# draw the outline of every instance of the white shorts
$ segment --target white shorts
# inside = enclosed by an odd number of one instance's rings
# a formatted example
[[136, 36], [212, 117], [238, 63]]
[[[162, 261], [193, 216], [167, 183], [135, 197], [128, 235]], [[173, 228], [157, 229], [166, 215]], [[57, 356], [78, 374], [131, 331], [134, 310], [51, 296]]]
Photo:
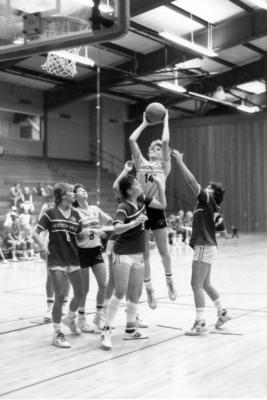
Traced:
[[138, 254], [122, 255], [116, 255], [116, 262], [123, 263], [125, 263], [129, 265], [135, 269], [142, 268], [144, 268], [144, 262], [143, 253], [136, 253]]
[[62, 271], [67, 274], [67, 273], [71, 273], [77, 270], [80, 270], [80, 266], [65, 266], [67, 267], [61, 266], [48, 266], [48, 269], [51, 271], [59, 270]]
[[215, 258], [216, 258], [217, 252], [217, 248], [216, 246], [198, 245], [194, 247], [194, 252], [193, 261], [200, 261], [208, 264], [212, 264], [213, 263]]

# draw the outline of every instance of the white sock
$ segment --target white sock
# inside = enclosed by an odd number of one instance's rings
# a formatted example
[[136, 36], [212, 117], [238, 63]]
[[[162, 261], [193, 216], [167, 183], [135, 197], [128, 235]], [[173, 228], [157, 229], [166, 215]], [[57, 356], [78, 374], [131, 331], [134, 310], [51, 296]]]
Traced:
[[127, 323], [135, 324], [137, 312], [137, 309], [138, 305], [129, 301], [127, 303]]
[[68, 312], [68, 317], [71, 318], [75, 318], [76, 314], [75, 310], [74, 312], [70, 310]]
[[110, 299], [107, 310], [106, 321], [105, 325], [107, 326], [111, 326], [111, 324], [114, 319], [117, 312], [119, 308], [121, 303], [121, 299], [118, 299], [114, 294]]
[[57, 332], [61, 331], [61, 324], [59, 323], [53, 323], [54, 328], [55, 332], [59, 333]]
[[220, 297], [214, 301], [214, 304], [217, 309], [218, 313], [220, 313], [223, 309], [221, 298]]
[[152, 287], [151, 278], [149, 278], [144, 281], [146, 289], [152, 289]]
[[204, 313], [205, 309], [204, 307], [202, 308], [196, 308], [196, 321], [200, 321], [200, 320], [204, 319]]

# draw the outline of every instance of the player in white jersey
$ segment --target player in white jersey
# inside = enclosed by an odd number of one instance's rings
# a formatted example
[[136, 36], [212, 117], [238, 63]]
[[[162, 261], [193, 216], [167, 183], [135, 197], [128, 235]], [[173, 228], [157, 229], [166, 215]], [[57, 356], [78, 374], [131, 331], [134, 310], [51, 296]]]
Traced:
[[[169, 143], [169, 135], [168, 112], [166, 112], [163, 125], [162, 140], [153, 141], [150, 145], [148, 152], [149, 160], [144, 158], [138, 145], [137, 140], [146, 127], [153, 125], [147, 122], [144, 115], [142, 124], [132, 133], [129, 139], [133, 159], [137, 174], [137, 179], [142, 185], [145, 195], [149, 197], [153, 197], [158, 200], [159, 193], [153, 178], [153, 174], [158, 175], [165, 192], [166, 181], [171, 169]], [[177, 296], [176, 291], [172, 277], [171, 259], [168, 251], [167, 242], [168, 238], [166, 217], [164, 209], [156, 209], [149, 206], [147, 210], [148, 221], [146, 223], [146, 248], [144, 256], [145, 266], [145, 283], [148, 301], [149, 306], [153, 309], [157, 307], [157, 303], [151, 281], [151, 270], [149, 258], [149, 229], [152, 230], [162, 261], [164, 268], [169, 297], [171, 300], [175, 300]]]
[[[106, 267], [102, 255], [103, 246], [101, 238], [107, 235], [106, 234], [102, 227], [113, 222], [112, 218], [98, 207], [88, 203], [88, 193], [82, 184], [76, 184], [74, 187], [74, 191], [76, 198], [74, 205], [80, 216], [82, 223], [83, 230], [82, 231], [83, 236], [79, 236], [77, 240], [79, 256], [84, 287], [84, 292], [82, 302], [78, 309], [79, 318], [78, 321], [78, 325], [82, 332], [86, 332], [91, 333], [103, 328], [103, 311], [107, 280], [107, 276]], [[86, 298], [89, 291], [89, 281], [90, 277], [89, 272], [89, 267], [91, 267], [97, 282], [98, 290], [96, 298], [96, 313], [93, 320], [94, 326], [91, 326], [86, 322], [85, 311]]]

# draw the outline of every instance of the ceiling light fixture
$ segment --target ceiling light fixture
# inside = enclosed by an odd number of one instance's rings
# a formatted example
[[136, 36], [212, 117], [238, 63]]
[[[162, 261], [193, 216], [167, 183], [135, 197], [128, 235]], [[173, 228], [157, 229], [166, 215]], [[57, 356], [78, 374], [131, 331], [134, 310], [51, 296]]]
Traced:
[[158, 83], [157, 84], [157, 85], [163, 88], [174, 92], [181, 93], [185, 93], [187, 90], [183, 87], [177, 84], [165, 81], [163, 81]]
[[260, 111], [260, 107], [256, 106], [248, 106], [244, 104], [241, 104], [236, 107], [238, 110], [243, 111], [249, 113], [255, 113]]
[[204, 99], [208, 101], [220, 104], [234, 108], [244, 112], [251, 113], [255, 113], [260, 111], [260, 107], [256, 106], [248, 106], [244, 104], [239, 105], [229, 102], [230, 101], [219, 100], [212, 97], [194, 92], [189, 91], [188, 93], [194, 97], [201, 98], [199, 99]]
[[175, 35], [169, 32], [163, 31], [158, 34], [166, 39], [178, 44], [182, 46], [190, 49], [196, 52], [209, 57], [216, 57], [217, 53], [212, 50], [211, 48], [207, 48], [203, 46], [199, 45], [194, 42]]
[[259, 7], [267, 10], [267, 2], [263, 0], [250, 0], [253, 4]]

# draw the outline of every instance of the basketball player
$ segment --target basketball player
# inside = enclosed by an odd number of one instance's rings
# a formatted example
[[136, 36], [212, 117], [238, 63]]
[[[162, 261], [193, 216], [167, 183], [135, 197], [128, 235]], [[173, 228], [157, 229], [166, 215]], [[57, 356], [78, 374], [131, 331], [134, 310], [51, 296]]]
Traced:
[[172, 150], [172, 154], [176, 161], [187, 183], [197, 198], [197, 203], [193, 218], [192, 233], [190, 240], [190, 245], [194, 251], [191, 282], [194, 297], [196, 312], [196, 317], [195, 322], [191, 330], [185, 333], [188, 335], [195, 336], [209, 333], [204, 319], [205, 303], [205, 291], [217, 307], [218, 317], [215, 327], [219, 328], [231, 318], [227, 310], [223, 308], [222, 301], [218, 292], [211, 284], [211, 266], [217, 254], [216, 228], [215, 224], [218, 224], [219, 229], [223, 230], [221, 218], [217, 218], [220, 213], [220, 204], [223, 202], [224, 192], [220, 183], [210, 183], [204, 190], [198, 183], [183, 161], [183, 154], [176, 150]]
[[156, 208], [163, 209], [166, 205], [165, 197], [160, 178], [156, 175], [152, 175], [158, 188], [159, 200], [154, 199], [142, 196], [143, 192], [142, 186], [136, 178], [131, 175], [127, 175], [120, 180], [119, 185], [119, 189], [123, 200], [119, 204], [116, 213], [114, 224], [114, 231], [116, 235], [114, 250], [116, 260], [112, 267], [115, 287], [114, 293], [108, 304], [105, 326], [101, 338], [101, 347], [106, 350], [112, 349], [111, 334], [111, 329], [112, 323], [123, 299], [127, 292], [127, 322], [124, 339], [128, 340], [137, 339], [144, 339], [148, 337], [140, 332], [136, 326], [137, 305], [142, 291], [144, 276], [144, 262], [143, 253], [145, 249], [145, 235], [144, 224], [147, 219], [146, 215], [144, 214], [146, 205], [150, 205]]
[[[104, 304], [107, 280], [107, 276], [106, 267], [102, 255], [102, 245], [101, 238], [106, 236], [105, 231], [101, 229], [101, 227], [112, 223], [112, 218], [98, 207], [94, 205], [88, 204], [88, 193], [82, 184], [76, 184], [74, 187], [74, 192], [76, 196], [76, 200], [74, 206], [78, 212], [82, 221], [83, 231], [82, 230], [83, 237], [77, 239], [79, 257], [80, 261], [82, 277], [84, 287], [82, 303], [80, 305], [78, 309], [78, 325], [82, 332], [92, 333], [103, 329], [103, 308]], [[98, 290], [96, 298], [96, 313], [93, 322], [95, 326], [91, 326], [87, 323], [85, 315], [85, 309], [86, 299], [89, 289], [89, 267], [91, 267], [96, 279], [98, 287]]]
[[[47, 267], [46, 292], [47, 302], [47, 310], [44, 316], [44, 322], [52, 322], [52, 311], [54, 303], [54, 295], [55, 295], [52, 278], [49, 268]], [[39, 221], [47, 210], [55, 207], [53, 195], [53, 189], [51, 188], [47, 197], [41, 208], [38, 218]], [[68, 297], [70, 286], [67, 276], [65, 276], [64, 291], [63, 313], [64, 313], [64, 309], [68, 301]], [[45, 232], [39, 234], [44, 236], [42, 239], [46, 246], [48, 245], [48, 231], [43, 231]]]
[[69, 327], [72, 333], [76, 335], [80, 335], [81, 331], [77, 325], [76, 318], [76, 312], [83, 299], [83, 289], [76, 241], [77, 237], [82, 231], [82, 225], [78, 212], [71, 207], [75, 199], [75, 195], [73, 191], [73, 186], [67, 183], [57, 183], [54, 188], [55, 207], [46, 211], [37, 224], [35, 238], [41, 249], [41, 255], [45, 260], [47, 251], [44, 245], [39, 238], [39, 233], [48, 230], [49, 236], [47, 262], [52, 278], [55, 292], [55, 301], [52, 312], [54, 327], [54, 333], [52, 343], [55, 347], [68, 348], [72, 346], [66, 340], [61, 328], [62, 307], [64, 299], [64, 289], [65, 275], [67, 274], [73, 289], [74, 296], [70, 302], [68, 315], [64, 318], [62, 322]]
[[[158, 187], [153, 177], [155, 173], [160, 179], [162, 183], [164, 191], [166, 179], [171, 170], [169, 144], [169, 135], [168, 110], [164, 119], [162, 140], [153, 141], [150, 145], [148, 152], [149, 160], [144, 158], [137, 143], [137, 140], [146, 127], [154, 124], [147, 122], [144, 115], [142, 124], [132, 133], [129, 139], [132, 155], [137, 174], [137, 178], [142, 185], [145, 195], [151, 197], [158, 199], [159, 195], [158, 191]], [[157, 303], [151, 281], [151, 270], [149, 256], [149, 228], [153, 233], [162, 261], [164, 268], [169, 297], [173, 301], [176, 299], [177, 295], [172, 276], [171, 259], [168, 250], [167, 244], [168, 238], [167, 225], [164, 208], [157, 209], [151, 205], [147, 207], [148, 220], [146, 223], [146, 246], [144, 255], [145, 265], [145, 284], [149, 306], [153, 309], [157, 308]]]

